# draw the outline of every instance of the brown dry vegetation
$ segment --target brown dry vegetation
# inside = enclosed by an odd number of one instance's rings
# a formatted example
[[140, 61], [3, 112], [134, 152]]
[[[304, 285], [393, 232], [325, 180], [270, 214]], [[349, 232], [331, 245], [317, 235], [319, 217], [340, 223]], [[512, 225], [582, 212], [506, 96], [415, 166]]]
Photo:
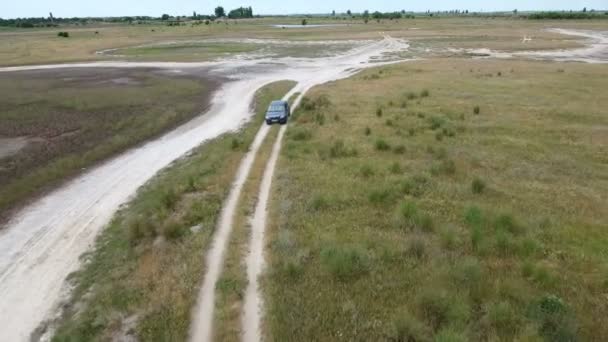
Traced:
[[211, 93], [218, 86], [218, 81], [195, 76], [177, 77], [150, 70], [96, 69], [67, 69], [69, 70], [8, 73], [0, 73], [0, 137], [9, 138], [25, 137], [29, 143], [18, 152], [0, 159], [0, 215], [10, 208], [94, 164], [117, 153], [168, 130], [201, 113], [207, 108]]
[[261, 89], [256, 96], [257, 116], [239, 132], [226, 134], [206, 143], [158, 175], [140, 190], [127, 207], [120, 211], [98, 239], [95, 250], [84, 257], [86, 261], [82, 269], [71, 277], [75, 287], [69, 304], [53, 341], [91, 341], [125, 337], [120, 334], [132, 335], [143, 341], [184, 341], [187, 337], [191, 313], [204, 271], [204, 256], [211, 240], [222, 203], [228, 193], [237, 169], [264, 118], [263, 114], [270, 101], [283, 95], [293, 86], [293, 82], [284, 81], [271, 84]]
[[538, 340], [556, 341], [601, 340], [607, 335], [608, 256], [606, 252], [608, 205], [608, 116], [607, 69], [600, 65], [456, 59], [414, 62], [370, 70], [352, 78], [317, 87], [308, 96], [311, 102], [329, 105], [302, 107], [290, 124], [273, 189], [274, 204], [268, 232], [270, 264], [264, 284], [266, 289], [268, 338], [275, 341], [389, 340], [393, 341]]

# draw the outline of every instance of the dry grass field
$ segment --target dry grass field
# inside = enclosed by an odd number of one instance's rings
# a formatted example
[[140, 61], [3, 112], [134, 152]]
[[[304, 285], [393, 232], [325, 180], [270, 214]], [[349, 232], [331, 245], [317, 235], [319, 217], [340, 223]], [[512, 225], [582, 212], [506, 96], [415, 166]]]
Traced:
[[522, 340], [571, 341], [575, 340], [598, 341], [608, 335], [606, 324], [608, 283], [607, 224], [608, 204], [608, 93], [608, 69], [599, 65], [512, 61], [446, 59], [413, 62], [371, 70], [351, 78], [315, 88], [291, 122], [277, 172], [268, 244], [270, 263], [265, 283], [268, 306], [266, 314], [267, 336], [270, 341], [343, 341], [360, 340], [421, 341]]
[[0, 218], [10, 208], [76, 174], [83, 169], [130, 147], [156, 136], [201, 113], [206, 109], [212, 92], [219, 84], [218, 80], [194, 76], [174, 76], [150, 70], [96, 69], [69, 69], [65, 70], [36, 71], [13, 73], [0, 73], [0, 91], [3, 95], [0, 101], [0, 138], [6, 139], [2, 145], [6, 146], [13, 142], [25, 142], [20, 148], [4, 155], [0, 161]]

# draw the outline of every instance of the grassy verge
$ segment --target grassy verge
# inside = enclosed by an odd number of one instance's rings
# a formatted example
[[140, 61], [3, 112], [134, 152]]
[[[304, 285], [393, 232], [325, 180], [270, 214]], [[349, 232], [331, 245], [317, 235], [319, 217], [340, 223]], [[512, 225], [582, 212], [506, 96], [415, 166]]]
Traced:
[[595, 65], [505, 61], [453, 60], [415, 62], [370, 70], [358, 76], [313, 89], [290, 124], [273, 187], [273, 206], [268, 228], [270, 264], [265, 281], [268, 339], [275, 341], [391, 340], [396, 341], [543, 340], [553, 341], [600, 340], [607, 336], [605, 295], [608, 289], [608, 256], [606, 252], [608, 205], [607, 117], [603, 114], [608, 103], [606, 69]]
[[13, 206], [77, 173], [93, 164], [168, 130], [196, 116], [207, 107], [210, 96], [218, 82], [209, 79], [184, 77], [170, 77], [146, 71], [128, 70], [71, 70], [0, 74], [0, 90], [3, 94], [0, 104], [0, 138], [25, 138], [29, 143], [21, 150], [0, 160], [0, 214]]
[[[264, 118], [259, 110], [257, 116], [239, 132], [227, 134], [206, 143], [197, 149], [188, 157], [180, 160], [157, 176], [140, 190], [128, 207], [120, 211], [98, 239], [95, 250], [85, 257], [83, 269], [72, 276], [74, 287], [73, 296], [55, 336], [54, 341], [82, 341], [114, 339], [134, 335], [140, 340], [183, 341], [187, 337], [191, 310], [195, 300], [204, 266], [204, 253], [210, 242], [222, 203], [230, 188], [236, 170]], [[256, 96], [256, 108], [265, 108], [272, 99], [280, 97], [293, 86], [292, 82], [283, 81], [271, 84], [260, 90]]]

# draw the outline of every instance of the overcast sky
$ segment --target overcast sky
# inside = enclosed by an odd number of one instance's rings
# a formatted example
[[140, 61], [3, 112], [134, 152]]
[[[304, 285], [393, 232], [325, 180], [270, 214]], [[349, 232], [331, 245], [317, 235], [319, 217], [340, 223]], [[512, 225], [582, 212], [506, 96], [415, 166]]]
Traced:
[[589, 9], [608, 9], [608, 0], [567, 1], [563, 0], [546, 0], [530, 1], [518, 0], [504, 1], [482, 0], [461, 0], [457, 1], [439, 0], [414, 1], [378, 0], [353, 0], [349, 1], [325, 0], [292, 1], [284, 0], [227, 0], [223, 1], [167, 0], [105, 0], [99, 1], [77, 0], [0, 0], [0, 18], [33, 17], [47, 16], [52, 11], [55, 17], [98, 16], [133, 16], [140, 15], [159, 16], [165, 13], [173, 15], [190, 15], [194, 11], [200, 14], [211, 14], [216, 6], [221, 5], [228, 10], [241, 6], [252, 6], [255, 14], [330, 13], [333, 10], [344, 12], [349, 9], [356, 13], [368, 9], [372, 11], [392, 11], [401, 10], [414, 11], [464, 9], [475, 11], [512, 10], [516, 8], [521, 11], [528, 10], [579, 10], [585, 7]]

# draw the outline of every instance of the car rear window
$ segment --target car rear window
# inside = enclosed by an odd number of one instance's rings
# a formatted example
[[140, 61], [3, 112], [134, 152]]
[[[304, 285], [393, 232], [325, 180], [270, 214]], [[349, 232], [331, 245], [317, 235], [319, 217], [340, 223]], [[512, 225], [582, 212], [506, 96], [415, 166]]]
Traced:
[[284, 106], [282, 105], [272, 105], [270, 106], [268, 111], [274, 112], [277, 111], [282, 111], [284, 110]]

